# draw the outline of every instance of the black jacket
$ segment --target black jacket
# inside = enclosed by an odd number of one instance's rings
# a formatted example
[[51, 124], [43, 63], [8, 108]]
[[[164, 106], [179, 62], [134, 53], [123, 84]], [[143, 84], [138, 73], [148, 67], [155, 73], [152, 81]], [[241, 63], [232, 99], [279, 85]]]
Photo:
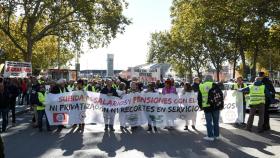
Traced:
[[199, 92], [199, 84], [195, 83], [192, 84], [192, 90], [193, 88], [194, 92]]
[[8, 92], [11, 100], [15, 100], [18, 95], [19, 95], [20, 91], [19, 87], [16, 86], [12, 84], [8, 86]]
[[270, 78], [264, 77], [262, 81], [262, 82], [265, 86], [266, 88], [269, 92], [270, 96], [266, 96], [266, 100], [276, 99], [275, 98], [275, 94], [276, 92], [274, 87], [272, 83], [269, 79]]
[[118, 78], [120, 81], [125, 83], [126, 85], [126, 89], [129, 89], [130, 87], [131, 80], [128, 80], [121, 78], [119, 75]]
[[32, 85], [32, 88], [30, 96], [30, 101], [31, 105], [33, 105], [37, 103], [38, 103], [37, 99], [38, 101], [38, 97], [37, 93], [40, 89], [40, 85], [38, 84], [34, 84], [36, 85]]
[[101, 91], [100, 93], [102, 94], [106, 94], [110, 93], [114, 94], [111, 96], [119, 97], [117, 92], [115, 91], [117, 90], [112, 87], [110, 91], [107, 87], [104, 87]]
[[60, 93], [60, 89], [59, 86], [56, 85], [54, 86], [50, 89], [50, 93], [55, 94], [59, 94]]
[[8, 95], [7, 91], [2, 92], [4, 93], [0, 93], [0, 109], [4, 109], [9, 108], [9, 93]]
[[[201, 110], [204, 110], [206, 112], [210, 112], [216, 110], [218, 110], [218, 108], [216, 108], [210, 105], [209, 107], [203, 107], [202, 104], [202, 94], [199, 89], [198, 94], [198, 104]], [[215, 83], [213, 83], [213, 85], [211, 89], [209, 91], [212, 89], [214, 89], [218, 88], [219, 90], [219, 86]], [[208, 91], [208, 95], [209, 97], [209, 93]]]

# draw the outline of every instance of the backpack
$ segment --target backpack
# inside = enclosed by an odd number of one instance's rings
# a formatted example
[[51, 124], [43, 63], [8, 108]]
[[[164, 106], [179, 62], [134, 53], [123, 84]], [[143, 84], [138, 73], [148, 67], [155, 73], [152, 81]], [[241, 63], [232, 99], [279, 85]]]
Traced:
[[210, 108], [211, 107], [215, 110], [222, 110], [224, 107], [224, 98], [222, 90], [217, 86], [214, 86], [209, 90], [208, 95], [208, 104], [210, 104]]

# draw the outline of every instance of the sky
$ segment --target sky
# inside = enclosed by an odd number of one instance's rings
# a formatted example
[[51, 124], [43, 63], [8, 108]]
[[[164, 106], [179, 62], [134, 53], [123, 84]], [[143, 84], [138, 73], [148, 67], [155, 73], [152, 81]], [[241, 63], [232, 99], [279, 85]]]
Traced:
[[86, 47], [83, 48], [84, 54], [82, 54], [80, 60], [81, 70], [95, 69], [107, 69], [107, 65], [106, 62], [107, 58], [107, 54], [114, 54], [114, 70], [125, 70], [129, 67], [132, 67], [138, 65], [145, 64], [147, 59], [148, 49], [148, 43], [150, 39], [150, 34], [156, 31], [160, 31], [169, 30], [171, 26], [170, 9], [173, 0], [126, 0], [129, 4], [128, 8], [124, 11], [124, 15], [132, 20], [132, 24], [126, 27], [126, 31], [122, 34], [119, 34], [108, 46], [104, 48], [94, 49], [90, 49]]

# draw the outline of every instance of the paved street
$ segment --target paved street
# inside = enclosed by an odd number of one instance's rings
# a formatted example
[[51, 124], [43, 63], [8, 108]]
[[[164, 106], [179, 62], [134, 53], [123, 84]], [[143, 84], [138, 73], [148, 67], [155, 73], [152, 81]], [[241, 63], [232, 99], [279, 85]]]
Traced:
[[[115, 133], [104, 133], [102, 125], [87, 125], [84, 133], [80, 133], [75, 130], [68, 129], [64, 129], [60, 132], [54, 131], [50, 132], [44, 131], [40, 134], [37, 129], [33, 129], [30, 124], [31, 116], [30, 112], [18, 116], [17, 127], [9, 127], [8, 132], [1, 134], [5, 143], [5, 151], [7, 158], [35, 158], [40, 157], [44, 158], [65, 157], [141, 157], [220, 157], [237, 157], [241, 158], [250, 157], [280, 157], [280, 114], [274, 114], [271, 120], [272, 130], [261, 134], [247, 132], [247, 131], [235, 128], [231, 125], [222, 125], [221, 130], [222, 139], [212, 142], [208, 142], [202, 139], [204, 137], [206, 128], [202, 126], [197, 127], [197, 131], [191, 130], [188, 132], [183, 131], [183, 122], [173, 131], [169, 132], [163, 129], [155, 134], [145, 132], [146, 127], [134, 133], [122, 133], [117, 126]], [[257, 118], [254, 124], [256, 124]]]

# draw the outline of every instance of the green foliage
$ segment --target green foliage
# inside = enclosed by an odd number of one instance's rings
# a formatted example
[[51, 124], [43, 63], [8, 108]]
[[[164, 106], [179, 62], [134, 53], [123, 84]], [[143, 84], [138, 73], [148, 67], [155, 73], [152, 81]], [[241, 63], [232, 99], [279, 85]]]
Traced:
[[[268, 68], [268, 59], [261, 57], [270, 51], [275, 62], [272, 67], [277, 70], [280, 62], [277, 58], [279, 54], [279, 42], [280, 2], [275, 0], [270, 1], [258, 0], [242, 0], [238, 1], [224, 0], [213, 0], [209, 1], [201, 0], [173, 0], [173, 4], [171, 8], [172, 27], [169, 33], [164, 33], [171, 36], [169, 44], [164, 45], [163, 38], [158, 38], [155, 43], [161, 43], [161, 45], [150, 45], [150, 50], [149, 54], [153, 54], [157, 50], [155, 58], [161, 60], [166, 58], [170, 58], [183, 66], [178, 66], [180, 67], [191, 73], [192, 69], [196, 71], [199, 75], [202, 68], [206, 68], [209, 64], [217, 70], [217, 78], [223, 64], [227, 61], [236, 65], [237, 62], [240, 58], [243, 66], [247, 67], [247, 63], [251, 63], [252, 78], [255, 75], [257, 64], [261, 67]], [[252, 53], [250, 57], [245, 55], [246, 51]], [[247, 69], [243, 69], [243, 75], [247, 74]], [[166, 52], [170, 52], [167, 57]], [[160, 49], [154, 48], [160, 46]], [[150, 40], [155, 42], [155, 39]], [[172, 50], [171, 52], [166, 50]]]
[[57, 36], [61, 38], [62, 43], [72, 49], [80, 50], [82, 42], [87, 41], [91, 47], [98, 47], [107, 45], [111, 40], [111, 39], [116, 37], [116, 34], [124, 32], [125, 26], [131, 22], [127, 18], [122, 15], [123, 9], [128, 5], [124, 0], [89, 0], [85, 1], [79, 0], [35, 0], [31, 1], [23, 0], [14, 1], [10, 0], [8, 1], [0, 1], [0, 30], [11, 40], [15, 47], [21, 51], [22, 55], [26, 61], [31, 61], [34, 47], [38, 42], [49, 36]]
[[[50, 67], [56, 66], [58, 64], [57, 59], [57, 54], [60, 53], [60, 63], [59, 61], [60, 66], [64, 65], [70, 60], [74, 57], [74, 52], [71, 51], [65, 47], [62, 47], [59, 52], [58, 49], [58, 41], [56, 37], [52, 36], [48, 36], [40, 41], [36, 43], [36, 44], [33, 49], [33, 54], [32, 63], [33, 69], [38, 69], [39, 71], [42, 69], [46, 69]], [[8, 38], [4, 33], [0, 31], [0, 48], [5, 52], [1, 58], [1, 63], [3, 63], [7, 60], [8, 61], [24, 61], [22, 53], [15, 46]], [[25, 40], [21, 38], [22, 42]]]

